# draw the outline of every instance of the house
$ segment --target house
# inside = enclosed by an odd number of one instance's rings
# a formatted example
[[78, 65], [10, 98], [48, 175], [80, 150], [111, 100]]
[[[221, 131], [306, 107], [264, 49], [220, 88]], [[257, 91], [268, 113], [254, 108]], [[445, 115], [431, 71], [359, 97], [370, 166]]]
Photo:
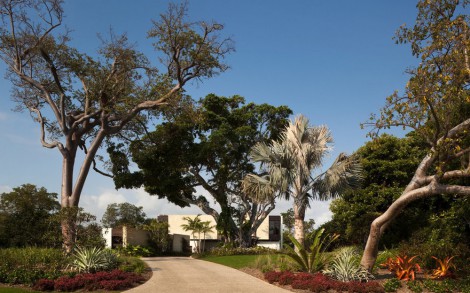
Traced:
[[[216, 247], [221, 241], [222, 237], [215, 228], [216, 223], [213, 217], [208, 215], [200, 215], [199, 218], [204, 222], [210, 222], [209, 226], [214, 227], [211, 232], [199, 235], [199, 234], [192, 235], [192, 231], [185, 231], [182, 226], [187, 223], [186, 216], [194, 219], [197, 215], [164, 215], [158, 216], [158, 220], [168, 222], [169, 226], [169, 233], [172, 238], [172, 252], [184, 252], [188, 242], [192, 246], [192, 250], [194, 251], [200, 236], [205, 250], [209, 250], [213, 247]], [[106, 241], [106, 247], [113, 248], [119, 246], [136, 245], [147, 246], [148, 236], [146, 231], [124, 226], [115, 228], [103, 228], [103, 236]], [[283, 244], [282, 233], [282, 219], [280, 215], [267, 216], [261, 224], [253, 236], [257, 241], [257, 245], [279, 250], [281, 249]]]

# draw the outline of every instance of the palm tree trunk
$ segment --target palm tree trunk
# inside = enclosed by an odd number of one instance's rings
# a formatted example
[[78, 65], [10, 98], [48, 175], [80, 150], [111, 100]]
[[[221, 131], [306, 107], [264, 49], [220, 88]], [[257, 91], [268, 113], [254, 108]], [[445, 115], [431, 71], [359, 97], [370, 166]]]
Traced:
[[305, 241], [304, 224], [305, 212], [306, 206], [301, 204], [299, 200], [295, 199], [294, 202], [294, 238], [303, 246]]

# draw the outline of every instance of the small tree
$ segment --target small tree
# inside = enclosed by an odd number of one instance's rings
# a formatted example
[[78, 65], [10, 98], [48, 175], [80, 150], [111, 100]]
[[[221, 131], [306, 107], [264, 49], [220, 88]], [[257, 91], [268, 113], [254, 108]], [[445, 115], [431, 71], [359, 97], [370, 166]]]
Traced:
[[166, 252], [171, 242], [169, 234], [169, 225], [167, 222], [159, 221], [156, 219], [151, 219], [149, 222], [143, 225], [143, 229], [148, 232], [149, 236], [149, 241], [151, 245], [156, 247], [157, 253], [162, 254]]
[[[182, 219], [188, 222], [186, 224], [182, 224], [181, 227], [186, 231], [190, 231], [191, 233], [192, 238], [195, 244], [196, 251], [197, 253], [201, 253], [201, 233], [203, 232], [204, 222], [200, 219], [200, 215], [195, 216], [197, 217], [192, 218], [188, 216], [189, 217], [185, 217]], [[196, 242], [195, 236], [196, 232], [198, 235], [198, 241]]]

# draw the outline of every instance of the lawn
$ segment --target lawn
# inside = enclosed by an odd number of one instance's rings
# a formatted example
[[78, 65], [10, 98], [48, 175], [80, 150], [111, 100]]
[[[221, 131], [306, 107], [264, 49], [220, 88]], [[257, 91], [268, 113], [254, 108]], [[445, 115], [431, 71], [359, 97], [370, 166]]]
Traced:
[[231, 267], [237, 269], [239, 269], [245, 267], [251, 267], [254, 263], [256, 259], [260, 255], [233, 255], [231, 256], [207, 256], [200, 259], [202, 260], [209, 261]]
[[0, 292], [3, 293], [32, 293], [37, 292], [39, 291], [34, 291], [29, 289], [25, 289], [12, 287], [4, 287], [0, 286]]

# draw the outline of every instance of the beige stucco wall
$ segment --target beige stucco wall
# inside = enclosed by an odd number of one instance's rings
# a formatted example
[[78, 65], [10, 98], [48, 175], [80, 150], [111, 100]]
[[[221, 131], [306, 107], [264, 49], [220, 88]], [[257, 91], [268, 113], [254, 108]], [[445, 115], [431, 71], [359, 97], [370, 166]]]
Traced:
[[[189, 217], [193, 220], [197, 215], [168, 215], [169, 231], [170, 234], [176, 234], [189, 235], [193, 239], [190, 231], [186, 231], [180, 226], [188, 222], [182, 218]], [[208, 215], [200, 215], [199, 218], [203, 221], [210, 221], [210, 225], [214, 227], [211, 233], [206, 233], [205, 238], [208, 239], [218, 239], [216, 228], [215, 230], [216, 223], [213, 217]], [[198, 234], [194, 235], [195, 239], [198, 239]], [[201, 233], [201, 240], [204, 237]]]
[[264, 219], [264, 220], [258, 228], [256, 234], [256, 235], [259, 239], [260, 240], [269, 240], [269, 216]]

